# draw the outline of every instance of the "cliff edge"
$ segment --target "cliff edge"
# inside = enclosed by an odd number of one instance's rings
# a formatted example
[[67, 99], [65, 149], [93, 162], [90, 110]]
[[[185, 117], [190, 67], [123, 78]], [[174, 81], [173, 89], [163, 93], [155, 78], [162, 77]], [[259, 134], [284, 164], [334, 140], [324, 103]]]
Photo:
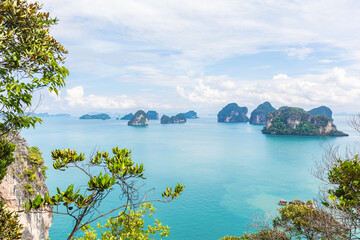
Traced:
[[[16, 148], [14, 154], [15, 161], [7, 168], [7, 174], [0, 184], [0, 201], [6, 202], [7, 209], [11, 211], [21, 211], [26, 198], [32, 198], [38, 194], [44, 195], [49, 190], [45, 184], [45, 173], [46, 167], [40, 153], [38, 148], [36, 147], [29, 148], [24, 138], [17, 136], [11, 142], [16, 145]], [[52, 213], [19, 212], [19, 222], [23, 225], [22, 234], [22, 239], [29, 240], [38, 240], [47, 239], [49, 236], [49, 229], [51, 225], [53, 217]]]

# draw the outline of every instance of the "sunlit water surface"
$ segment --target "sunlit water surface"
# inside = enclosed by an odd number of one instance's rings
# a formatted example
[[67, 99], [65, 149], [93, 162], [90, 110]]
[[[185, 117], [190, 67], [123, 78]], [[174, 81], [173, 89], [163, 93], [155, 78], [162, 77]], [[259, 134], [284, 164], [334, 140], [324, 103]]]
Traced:
[[[244, 123], [216, 123], [216, 116], [199, 116], [202, 118], [190, 120], [184, 124], [161, 125], [158, 121], [151, 121], [148, 127], [128, 127], [127, 121], [111, 120], [80, 120], [74, 117], [52, 117], [44, 118], [44, 123], [37, 126], [35, 130], [26, 130], [21, 133], [27, 140], [30, 146], [39, 146], [48, 167], [49, 165], [47, 184], [52, 194], [56, 193], [56, 187], [63, 189], [74, 182], [78, 186], [86, 186], [86, 176], [72, 169], [62, 172], [52, 169], [51, 150], [71, 148], [90, 156], [94, 150], [104, 150], [109, 151], [115, 146], [131, 149], [134, 162], [144, 163], [146, 180], [143, 190], [155, 188], [148, 199], [160, 199], [160, 192], [168, 186], [173, 186], [179, 182], [186, 186], [185, 192], [177, 200], [164, 204], [155, 204], [157, 210], [155, 217], [171, 227], [169, 239], [175, 240], [218, 239], [226, 235], [240, 235], [249, 229], [248, 224], [256, 213], [275, 213], [277, 206], [277, 202], [281, 199], [291, 200], [295, 198], [307, 200], [317, 195], [318, 181], [311, 174], [314, 164], [314, 159], [320, 159], [324, 152], [324, 148], [330, 145], [339, 145], [343, 147], [353, 144], [359, 140], [359, 135], [346, 124], [346, 117], [335, 117], [334, 122], [340, 130], [349, 133], [349, 137], [270, 136], [261, 133], [262, 126], [257, 126]], [[66, 239], [73, 223], [71, 217], [56, 215], [49, 233], [51, 239]], [[103, 212], [122, 203], [115, 192], [105, 202], [102, 208]]]

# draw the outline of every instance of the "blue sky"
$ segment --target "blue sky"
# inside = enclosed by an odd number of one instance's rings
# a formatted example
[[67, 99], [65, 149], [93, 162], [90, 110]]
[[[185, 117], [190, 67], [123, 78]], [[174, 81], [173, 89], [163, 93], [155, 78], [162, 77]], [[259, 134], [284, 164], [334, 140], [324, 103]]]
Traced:
[[61, 113], [66, 112], [77, 115], [89, 112], [107, 112], [122, 113], [133, 112], [139, 109], [154, 110], [163, 113], [183, 112], [192, 109], [200, 113], [216, 113], [228, 103], [235, 102], [252, 110], [265, 101], [270, 101], [274, 107], [297, 106], [309, 109], [325, 104], [337, 112], [360, 112], [360, 27], [360, 0], [339, 1], [335, 0], [321, 0], [315, 1], [301, 0], [219, 0], [175, 1], [135, 0], [131, 1], [113, 0], [94, 1], [90, 0], [41, 0], [44, 9], [59, 19], [58, 25], [54, 26], [51, 32], [69, 51], [66, 62], [70, 75], [67, 79], [67, 86], [61, 90], [59, 96], [42, 91], [43, 101], [37, 112]]

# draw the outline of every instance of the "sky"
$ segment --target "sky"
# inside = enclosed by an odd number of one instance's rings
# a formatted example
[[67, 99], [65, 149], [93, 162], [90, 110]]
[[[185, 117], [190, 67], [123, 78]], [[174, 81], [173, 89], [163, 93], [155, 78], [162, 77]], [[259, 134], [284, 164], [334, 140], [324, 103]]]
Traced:
[[234, 102], [251, 110], [267, 100], [276, 108], [283, 106], [303, 107], [306, 111], [325, 104], [335, 112], [358, 113], [360, 108], [360, 1], [354, 0], [193, 0], [126, 0], [40, 0], [44, 10], [60, 20], [51, 30], [51, 34], [68, 49], [65, 66], [71, 71], [66, 80], [66, 87], [62, 88], [58, 96], [44, 91], [37, 93], [43, 99], [36, 112], [65, 113], [79, 115], [91, 112], [129, 113], [140, 109], [157, 111], [161, 113], [173, 113], [193, 110], [205, 114], [217, 114], [226, 104]]

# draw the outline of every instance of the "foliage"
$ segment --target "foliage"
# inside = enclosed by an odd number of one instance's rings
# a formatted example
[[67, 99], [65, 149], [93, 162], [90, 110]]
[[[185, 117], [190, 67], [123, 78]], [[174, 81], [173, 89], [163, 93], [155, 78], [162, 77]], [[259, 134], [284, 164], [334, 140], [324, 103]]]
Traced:
[[6, 209], [4, 203], [0, 201], [0, 239], [21, 239], [21, 224], [19, 224], [18, 216], [17, 214]]
[[[134, 239], [141, 240], [146, 240], [155, 239], [156, 234], [159, 233], [161, 237], [166, 237], [169, 235], [169, 231], [170, 227], [161, 225], [163, 224], [160, 221], [155, 219], [155, 223], [152, 225], [148, 225], [146, 230], [144, 227], [144, 217], [151, 217], [155, 210], [153, 206], [149, 203], [143, 203], [137, 211], [134, 211], [128, 208], [128, 212], [120, 212], [119, 217], [112, 217], [108, 219], [106, 224], [102, 226], [98, 223], [97, 229], [106, 229], [106, 231], [101, 230], [101, 239], [106, 240], [113, 240], [117, 239], [130, 240]], [[77, 240], [97, 240], [97, 234], [95, 230], [88, 225], [81, 229], [85, 235]]]
[[338, 131], [337, 131], [334, 125], [331, 126], [335, 129], [328, 132], [324, 132], [325, 128], [329, 123], [332, 124], [332, 121], [328, 117], [320, 115], [313, 116], [300, 108], [288, 107], [284, 107], [274, 112], [268, 113], [268, 119], [271, 119], [271, 126], [263, 128], [262, 132], [268, 134], [293, 135], [306, 135], [315, 136], [320, 135], [343, 136], [348, 135]]
[[224, 237], [218, 240], [240, 240], [241, 238], [240, 237], [232, 236], [226, 236]]
[[307, 111], [313, 116], [324, 116], [330, 119], [331, 121], [332, 119], [332, 113], [331, 109], [325, 106], [320, 106], [320, 107], [312, 109], [313, 110]]
[[29, 149], [30, 152], [29, 152], [28, 156], [27, 156], [30, 163], [30, 164], [35, 165], [40, 165], [44, 163], [43, 156], [42, 158], [42, 153], [41, 153], [39, 148], [35, 146], [34, 146], [30, 148]]
[[49, 35], [49, 28], [56, 23], [57, 19], [50, 18], [49, 13], [40, 12], [41, 6], [37, 3], [28, 3], [23, 0], [2, 0], [0, 4], [0, 100], [2, 105], [0, 112], [2, 119], [0, 126], [0, 132], [3, 134], [13, 130], [19, 130], [25, 127], [35, 126], [35, 122], [40, 122], [41, 118], [27, 116], [24, 112], [26, 108], [31, 106], [32, 95], [35, 90], [46, 87], [51, 91], [57, 93], [59, 87], [65, 86], [64, 80], [69, 71], [65, 67], [61, 66], [64, 60], [64, 56], [67, 52], [62, 45]]
[[14, 160], [13, 156], [13, 152], [15, 149], [15, 145], [10, 143], [4, 139], [1, 139], [0, 137], [0, 184], [7, 172], [7, 168]]
[[[179, 184], [173, 189], [168, 187], [162, 194], [163, 200], [145, 200], [146, 195], [140, 198], [138, 189], [136, 187], [135, 180], [145, 179], [143, 175], [144, 171], [143, 164], [138, 165], [133, 162], [131, 156], [131, 151], [114, 147], [112, 150], [113, 156], [109, 157], [109, 152], [96, 152], [95, 156], [90, 159], [88, 163], [84, 163], [85, 157], [83, 153], [78, 154], [77, 152], [69, 149], [65, 150], [54, 150], [51, 154], [54, 161], [52, 166], [56, 169], [62, 171], [69, 167], [76, 167], [88, 177], [87, 188], [83, 189], [74, 190], [74, 186], [72, 183], [64, 192], [57, 188], [57, 194], [51, 196], [47, 194], [44, 196], [38, 195], [32, 200], [27, 200], [24, 207], [28, 212], [32, 209], [46, 210], [46, 206], [55, 206], [57, 210], [53, 210], [54, 213], [65, 214], [71, 216], [75, 221], [74, 227], [68, 238], [69, 239], [81, 228], [115, 211], [132, 207], [148, 202], [156, 201], [161, 202], [167, 202], [171, 201], [180, 195], [184, 189], [183, 185]], [[99, 207], [101, 203], [106, 197], [116, 187], [120, 188], [122, 203], [112, 210], [104, 213], [100, 212]], [[98, 175], [92, 175], [90, 169], [102, 169]], [[59, 208], [59, 204], [63, 206], [64, 211]]]
[[300, 239], [304, 238], [309, 239], [345, 239], [347, 230], [344, 225], [334, 219], [332, 215], [327, 212], [326, 211], [312, 208], [306, 205], [298, 204], [290, 204], [280, 209], [279, 210], [280, 216], [278, 216], [273, 220], [273, 224], [275, 229], [279, 229], [285, 233], [289, 238], [294, 237]]
[[109, 115], [104, 113], [103, 114], [89, 115], [87, 114], [80, 117], [79, 119], [100, 119], [104, 120], [111, 119]]
[[[247, 107], [240, 107], [235, 103], [231, 103], [227, 105], [217, 114], [218, 120], [218, 122], [225, 122], [229, 116], [231, 116], [230, 122], [245, 122], [249, 121], [248, 117], [246, 115], [248, 111]], [[236, 113], [238, 114], [233, 114]]]
[[[266, 120], [267, 114], [276, 110], [269, 102], [264, 102], [264, 103], [259, 105], [254, 111], [252, 111], [250, 119], [250, 123], [253, 124], [266, 124]], [[256, 122], [257, 115], [258, 116], [260, 116], [260, 123]]]
[[328, 174], [328, 178], [330, 183], [336, 186], [334, 189], [329, 189], [329, 197], [333, 202], [338, 209], [351, 213], [356, 219], [360, 220], [359, 214], [360, 214], [359, 208], [360, 206], [360, 163], [357, 155], [355, 155], [353, 159], [349, 159], [343, 160], [338, 159], [337, 163], [336, 163]]
[[[277, 230], [261, 229], [261, 230], [255, 233], [248, 234], [246, 233], [239, 238], [237, 239], [246, 240], [261, 240], [265, 239], [270, 240], [288, 240], [290, 239], [284, 232]], [[235, 237], [234, 239], [236, 239]]]

